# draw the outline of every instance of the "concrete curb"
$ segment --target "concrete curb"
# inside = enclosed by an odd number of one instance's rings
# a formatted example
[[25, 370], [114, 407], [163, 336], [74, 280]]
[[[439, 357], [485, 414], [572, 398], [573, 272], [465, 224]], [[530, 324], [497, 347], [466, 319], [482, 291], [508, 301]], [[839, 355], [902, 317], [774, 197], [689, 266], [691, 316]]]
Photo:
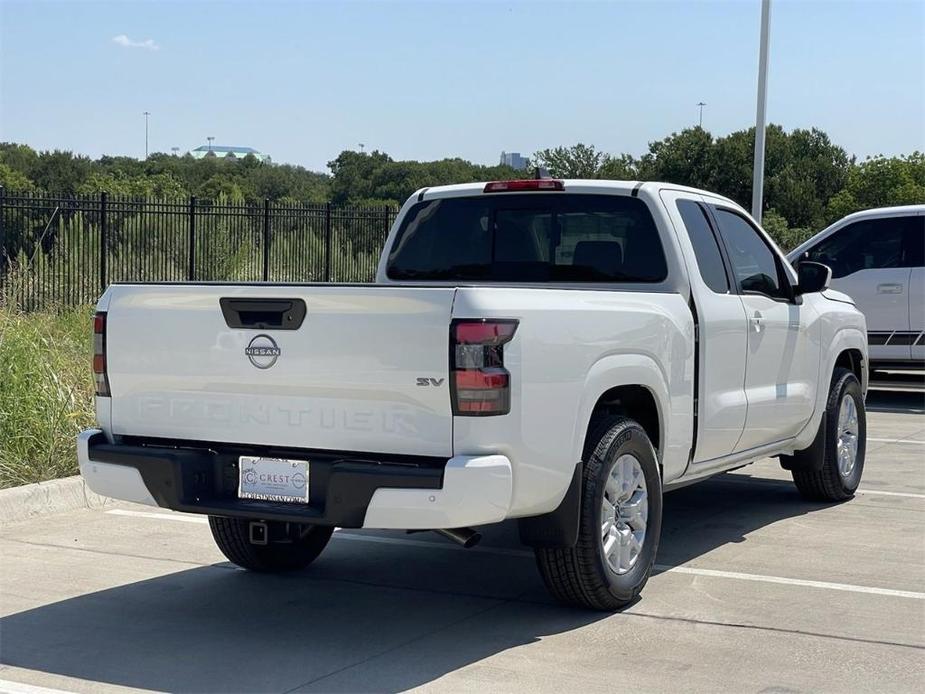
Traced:
[[59, 513], [81, 509], [96, 509], [113, 504], [114, 500], [97, 495], [88, 488], [80, 475], [0, 490], [0, 527], [8, 524]]

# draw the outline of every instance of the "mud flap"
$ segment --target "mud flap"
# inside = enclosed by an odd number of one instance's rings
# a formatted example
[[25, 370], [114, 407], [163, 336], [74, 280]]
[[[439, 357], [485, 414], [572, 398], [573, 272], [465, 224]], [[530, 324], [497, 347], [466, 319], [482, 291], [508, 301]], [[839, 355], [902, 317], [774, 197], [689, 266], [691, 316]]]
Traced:
[[581, 501], [582, 463], [577, 463], [572, 478], [565, 496], [557, 508], [549, 513], [519, 520], [519, 533], [521, 542], [527, 546], [548, 548], [557, 547], [574, 547], [578, 540]]
[[779, 456], [780, 464], [784, 470], [793, 471], [818, 471], [822, 469], [825, 456], [826, 436], [826, 426], [827, 418], [824, 412], [820, 423], [818, 432], [812, 443], [808, 448], [795, 452], [793, 456], [783, 455]]

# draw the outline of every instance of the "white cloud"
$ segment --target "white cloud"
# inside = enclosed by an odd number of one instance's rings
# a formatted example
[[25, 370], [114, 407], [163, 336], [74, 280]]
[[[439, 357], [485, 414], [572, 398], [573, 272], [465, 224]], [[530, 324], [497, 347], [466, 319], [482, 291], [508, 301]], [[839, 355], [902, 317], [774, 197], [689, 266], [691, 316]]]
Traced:
[[159, 50], [160, 46], [152, 39], [148, 39], [141, 41], [134, 41], [124, 34], [120, 34], [112, 38], [113, 43], [126, 48], [140, 48], [153, 51]]

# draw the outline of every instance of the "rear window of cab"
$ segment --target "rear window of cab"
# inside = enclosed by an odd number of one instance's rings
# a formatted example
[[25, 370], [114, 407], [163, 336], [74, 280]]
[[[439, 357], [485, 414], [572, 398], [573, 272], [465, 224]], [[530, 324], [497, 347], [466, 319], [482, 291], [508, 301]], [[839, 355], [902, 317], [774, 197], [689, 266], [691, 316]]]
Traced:
[[532, 192], [523, 194], [485, 195], [438, 199], [416, 203], [403, 219], [388, 256], [386, 274], [392, 280], [532, 282], [661, 282], [667, 277], [667, 265], [659, 235], [650, 211], [642, 200], [627, 196]]

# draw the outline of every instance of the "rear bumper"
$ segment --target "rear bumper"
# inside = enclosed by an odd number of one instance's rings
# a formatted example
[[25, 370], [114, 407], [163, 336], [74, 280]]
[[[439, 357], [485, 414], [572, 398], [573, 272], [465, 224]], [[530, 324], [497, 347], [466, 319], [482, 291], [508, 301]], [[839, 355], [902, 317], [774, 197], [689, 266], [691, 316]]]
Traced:
[[506, 517], [511, 503], [512, 474], [510, 461], [502, 455], [456, 456], [445, 461], [422, 460], [418, 463], [407, 458], [313, 451], [287, 452], [285, 457], [302, 457], [311, 461], [309, 504], [303, 505], [237, 498], [237, 459], [242, 454], [273, 455], [265, 449], [246, 450], [239, 447], [217, 448], [205, 445], [189, 447], [109, 443], [99, 430], [87, 430], [78, 436], [78, 455], [80, 471], [90, 489], [104, 496], [192, 513], [350, 527], [413, 529], [455, 528], [498, 522]]

